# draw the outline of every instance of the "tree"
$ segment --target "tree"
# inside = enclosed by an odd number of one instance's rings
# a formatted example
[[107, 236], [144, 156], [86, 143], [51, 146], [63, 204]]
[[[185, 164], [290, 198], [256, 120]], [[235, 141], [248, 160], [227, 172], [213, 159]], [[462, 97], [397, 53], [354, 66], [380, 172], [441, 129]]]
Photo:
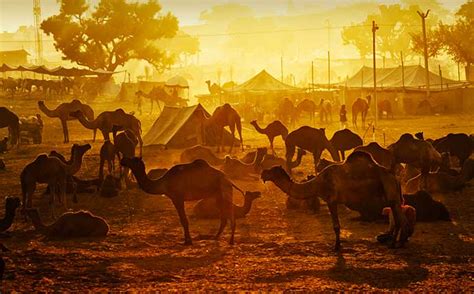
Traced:
[[474, 1], [470, 0], [461, 6], [456, 15], [456, 22], [451, 25], [444, 24], [441, 22], [438, 29], [439, 38], [444, 50], [457, 62], [462, 63], [466, 65], [466, 79], [472, 79], [470, 71], [471, 66], [474, 64], [474, 48], [472, 44], [474, 44]]
[[243, 5], [235, 3], [228, 3], [224, 4], [216, 5], [209, 9], [201, 12], [199, 19], [209, 24], [225, 25], [224, 26], [235, 20], [235, 19], [242, 18], [254, 17], [254, 12], [250, 7]]
[[93, 69], [101, 69], [113, 71], [119, 66], [123, 65], [128, 61], [134, 59], [146, 60], [160, 71], [172, 63], [172, 59], [167, 52], [158, 48], [156, 41], [161, 39], [174, 37], [178, 29], [178, 21], [171, 13], [160, 15], [161, 5], [155, 0], [149, 0], [144, 3], [129, 3], [125, 0], [100, 0], [94, 11], [90, 10], [85, 0], [61, 0], [60, 14], [50, 17], [41, 23], [41, 27], [46, 34], [53, 36], [55, 47], [64, 54], [62, 58]]
[[181, 31], [178, 31], [175, 37], [169, 39], [165, 39], [159, 40], [157, 45], [162, 48], [166, 48], [166, 52], [168, 52], [173, 58], [173, 59], [177, 58], [181, 59], [182, 55], [186, 59], [190, 56], [199, 53], [199, 47], [200, 43], [198, 38], [193, 37], [186, 33]]
[[[441, 53], [443, 46], [441, 42], [439, 32], [435, 29], [427, 30], [427, 41], [428, 57], [436, 57]], [[424, 55], [424, 50], [423, 35], [421, 31], [417, 33], [411, 33], [411, 49], [414, 53]]]

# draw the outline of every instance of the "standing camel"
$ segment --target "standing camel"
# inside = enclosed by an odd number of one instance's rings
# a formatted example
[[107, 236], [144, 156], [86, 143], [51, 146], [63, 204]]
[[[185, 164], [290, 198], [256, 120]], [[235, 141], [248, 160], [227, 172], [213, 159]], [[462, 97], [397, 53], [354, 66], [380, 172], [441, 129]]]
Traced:
[[177, 96], [173, 96], [168, 94], [162, 87], [154, 87], [149, 93], [145, 93], [140, 90], [135, 93], [138, 96], [144, 97], [150, 99], [151, 104], [150, 115], [153, 111], [153, 102], [156, 102], [161, 113], [162, 110], [160, 105], [160, 101], [164, 103], [165, 106], [170, 106], [183, 107], [187, 106], [187, 100]]
[[62, 103], [54, 109], [48, 109], [43, 101], [38, 101], [38, 105], [40, 110], [49, 117], [54, 118], [59, 118], [61, 122], [63, 130], [64, 139], [64, 143], [69, 143], [69, 135], [67, 123], [68, 120], [74, 120], [78, 119], [71, 115], [73, 112], [80, 111], [90, 120], [94, 120], [94, 111], [89, 105], [85, 104], [78, 100], [73, 100], [68, 103]]
[[386, 169], [378, 165], [369, 154], [362, 152], [355, 152], [348, 156], [345, 164], [338, 164], [330, 165], [312, 179], [302, 183], [294, 183], [282, 167], [274, 167], [269, 170], [263, 170], [261, 177], [264, 182], [271, 181], [291, 198], [300, 199], [321, 198], [327, 203], [332, 219], [333, 228], [336, 236], [335, 250], [340, 250], [340, 226], [337, 207], [338, 204], [343, 204], [352, 210], [358, 211], [362, 218], [372, 219], [380, 216], [383, 208], [389, 206], [392, 210], [395, 222], [395, 227], [392, 233], [394, 246], [399, 232], [403, 233], [403, 226], [406, 222], [401, 211], [402, 198], [400, 186], [395, 177]]
[[316, 169], [322, 153], [324, 149], [328, 149], [334, 161], [339, 161], [340, 159], [339, 155], [325, 135], [325, 129], [318, 129], [307, 126], [303, 126], [287, 135], [285, 142], [286, 148], [286, 159], [287, 169], [291, 174], [291, 167], [292, 159], [294, 155], [296, 147], [298, 147], [302, 149], [312, 153], [313, 155], [315, 169]]
[[336, 131], [330, 141], [333, 147], [340, 153], [342, 160], [345, 160], [345, 151], [350, 150], [359, 146], [363, 145], [363, 141], [361, 137], [358, 135], [347, 129]]
[[79, 122], [86, 128], [94, 130], [94, 135], [98, 128], [102, 133], [104, 138], [104, 141], [109, 140], [110, 142], [110, 133], [113, 133], [114, 141], [117, 132], [123, 130], [127, 130], [131, 132], [138, 139], [140, 147], [140, 155], [141, 157], [143, 142], [141, 136], [142, 131], [141, 128], [141, 122], [136, 117], [131, 114], [128, 114], [123, 111], [124, 110], [119, 108], [114, 111], [105, 111], [98, 115], [96, 119], [92, 120], [87, 119], [87, 118], [80, 110], [70, 114], [78, 118]]
[[211, 95], [216, 95], [216, 96], [220, 95], [224, 92], [226, 92], [220, 86], [215, 83], [212, 83], [212, 86], [210, 80], [205, 81], [206, 85], [207, 83], [208, 90]]
[[315, 119], [315, 113], [317, 109], [316, 103], [313, 101], [308, 99], [304, 99], [299, 103], [298, 104], [296, 107], [297, 116], [301, 116], [302, 113], [307, 112], [309, 115], [311, 124], [313, 124], [313, 126], [315, 122], [314, 117]]
[[254, 120], [249, 123], [255, 128], [258, 133], [263, 134], [267, 136], [270, 143], [271, 149], [273, 154], [275, 154], [273, 143], [275, 137], [280, 136], [281, 136], [283, 140], [285, 140], [288, 134], [288, 130], [283, 123], [278, 120], [274, 121], [269, 124], [263, 129], [259, 126], [256, 120]]
[[205, 131], [212, 128], [217, 131], [218, 145], [217, 152], [220, 152], [221, 146], [224, 151], [223, 143], [224, 139], [224, 127], [229, 126], [232, 136], [232, 140], [230, 148], [229, 153], [231, 153], [233, 148], [234, 142], [234, 135], [236, 127], [239, 134], [242, 152], [243, 150], [243, 146], [242, 131], [241, 120], [240, 116], [237, 112], [230, 104], [226, 103], [227, 104], [217, 107], [213, 113], [209, 118], [205, 120], [203, 126]]
[[224, 173], [212, 167], [203, 160], [196, 160], [191, 163], [176, 165], [166, 172], [163, 176], [156, 180], [152, 180], [146, 175], [144, 162], [139, 158], [122, 158], [121, 165], [129, 167], [137, 180], [139, 187], [147, 193], [161, 195], [166, 195], [173, 203], [178, 213], [184, 232], [185, 245], [192, 245], [192, 240], [189, 231], [189, 225], [185, 210], [184, 202], [209, 198], [214, 198], [220, 211], [220, 217], [221, 221], [220, 226], [215, 238], [218, 239], [225, 227], [229, 218], [231, 225], [231, 233], [230, 244], [234, 244], [235, 218], [233, 204], [233, 188], [237, 189], [244, 195], [243, 191], [238, 188], [226, 177]]
[[321, 99], [320, 103], [318, 107], [320, 118], [320, 122], [324, 122], [328, 123], [330, 120], [332, 123], [332, 104], [329, 100]]
[[293, 103], [289, 98], [284, 98], [279, 104], [275, 114], [277, 118], [285, 124], [291, 127], [295, 125], [296, 121], [297, 112], [296, 108]]
[[357, 101], [356, 99], [352, 105], [352, 119], [353, 125], [356, 129], [357, 127], [357, 119], [359, 112], [361, 115], [362, 123], [363, 127], [365, 127], [365, 123], [366, 117], [367, 116], [371, 101], [371, 96], [369, 95], [368, 94], [367, 99], [358, 98]]
[[10, 141], [12, 146], [18, 144], [19, 147], [20, 142], [19, 135], [20, 137], [19, 117], [14, 113], [5, 107], [0, 107], [0, 128], [4, 128], [7, 127], [9, 132]]

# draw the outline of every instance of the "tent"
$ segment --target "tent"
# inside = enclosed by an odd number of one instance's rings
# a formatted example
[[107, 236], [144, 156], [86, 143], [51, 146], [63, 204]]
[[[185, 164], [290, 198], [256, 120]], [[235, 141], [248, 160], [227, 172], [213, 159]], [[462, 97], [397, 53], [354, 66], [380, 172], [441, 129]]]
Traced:
[[20, 66], [16, 67], [10, 66], [6, 64], [2, 64], [0, 67], [0, 72], [15, 71], [23, 71], [32, 72], [40, 74], [45, 74], [55, 76], [83, 76], [96, 75], [96, 76], [113, 74], [118, 72], [99, 70], [101, 69], [95, 70], [84, 69], [78, 68], [68, 68], [60, 66], [53, 68], [48, 68], [44, 66]]
[[[163, 110], [151, 128], [143, 138], [144, 146], [157, 145], [161, 145], [170, 148], [185, 148], [206, 142], [210, 145], [214, 146], [218, 143], [215, 134], [215, 130], [208, 130], [204, 133], [203, 123], [210, 115], [200, 103], [193, 106], [180, 108], [165, 106]], [[233, 139], [236, 146], [238, 142], [229, 132], [224, 131], [224, 144], [229, 146]]]
[[291, 86], [281, 82], [264, 70], [262, 71], [247, 81], [239, 85], [235, 86], [232, 90], [234, 92], [262, 92], [283, 91], [298, 91], [302, 89]]
[[[379, 68], [376, 70], [377, 80], [377, 88], [390, 89], [402, 88], [411, 89], [421, 89], [426, 88], [426, 72], [424, 68], [418, 64], [414, 66], [410, 66], [389, 68]], [[354, 76], [353, 76], [345, 82], [341, 83], [342, 86], [346, 86], [349, 88], [373, 88], [373, 68], [363, 66]], [[430, 85], [430, 89], [435, 90], [441, 90], [441, 88], [458, 88], [466, 85], [466, 83], [461, 81], [456, 81], [440, 77], [440, 76], [430, 71], [429, 75]]]
[[165, 86], [175, 88], [189, 88], [189, 86], [188, 81], [183, 77], [178, 75], [171, 78], [166, 81]]

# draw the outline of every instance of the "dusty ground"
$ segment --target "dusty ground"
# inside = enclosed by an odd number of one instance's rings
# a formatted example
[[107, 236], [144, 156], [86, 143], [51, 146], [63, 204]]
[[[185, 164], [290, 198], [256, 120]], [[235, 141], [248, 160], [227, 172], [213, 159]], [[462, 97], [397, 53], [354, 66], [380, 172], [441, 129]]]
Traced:
[[[340, 208], [343, 246], [341, 254], [333, 253], [334, 237], [329, 214], [325, 207], [316, 215], [303, 212], [287, 211], [285, 207], [286, 196], [271, 183], [233, 181], [245, 189], [262, 191], [262, 198], [258, 199], [247, 218], [238, 221], [235, 246], [227, 245], [229, 231], [217, 242], [208, 238], [218, 229], [218, 221], [198, 220], [191, 215], [192, 202], [187, 205], [194, 246], [182, 246], [183, 234], [177, 215], [170, 201], [165, 197], [148, 195], [137, 189], [122, 191], [119, 197], [107, 200], [96, 195], [81, 194], [75, 209], [87, 209], [107, 219], [111, 227], [111, 234], [102, 240], [49, 241], [34, 233], [30, 223], [25, 223], [19, 215], [10, 231], [10, 237], [0, 240], [12, 251], [4, 254], [7, 266], [1, 291], [69, 290], [74, 291], [95, 290], [253, 290], [260, 291], [289, 290], [393, 290], [444, 291], [454, 292], [474, 290], [474, 188], [470, 187], [458, 194], [434, 195], [445, 202], [453, 216], [454, 222], [418, 223], [415, 233], [406, 248], [393, 250], [377, 244], [374, 237], [387, 228], [385, 223], [365, 223], [356, 220], [357, 214]], [[62, 137], [59, 120], [45, 118], [44, 144], [39, 146], [26, 146], [3, 155], [7, 168], [0, 176], [1, 196], [20, 195], [19, 175], [24, 165], [33, 160], [38, 153], [54, 149], [69, 154], [70, 145], [60, 144]], [[377, 140], [383, 143], [384, 132], [387, 145], [404, 132], [425, 131], [425, 137], [436, 137], [449, 132], [474, 132], [473, 114], [424, 118], [407, 118], [382, 121], [377, 132]], [[180, 150], [161, 151], [157, 148], [144, 148], [144, 158], [148, 167], [168, 167], [177, 161]], [[90, 178], [97, 175], [99, 142], [86, 156], [80, 176]], [[36, 113], [36, 101], [21, 101], [3, 99], [0, 104], [11, 106], [15, 112], [27, 115]], [[70, 136], [76, 143], [91, 140], [92, 132], [86, 131], [76, 122], [70, 122]], [[258, 135], [245, 124], [244, 140], [251, 148], [267, 144], [266, 139]], [[48, 223], [47, 200], [40, 196], [45, 186], [39, 186], [34, 203]], [[313, 171], [311, 158], [307, 155], [302, 166], [297, 169], [298, 176], [304, 178]], [[145, 133], [158, 114], [144, 114], [141, 117]], [[113, 106], [110, 102], [92, 104], [97, 113]], [[327, 134], [332, 135], [338, 124], [327, 125]], [[277, 141], [278, 153], [283, 155], [282, 142]], [[133, 110], [132, 104], [122, 104], [127, 111]], [[241, 196], [235, 193], [236, 202], [242, 203]], [[47, 106], [54, 106], [59, 102], [47, 101]]]

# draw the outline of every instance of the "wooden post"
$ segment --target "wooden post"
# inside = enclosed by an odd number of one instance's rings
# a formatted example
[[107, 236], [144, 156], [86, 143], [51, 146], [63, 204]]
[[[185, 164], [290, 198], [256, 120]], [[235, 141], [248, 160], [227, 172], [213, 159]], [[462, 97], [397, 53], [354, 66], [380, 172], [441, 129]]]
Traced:
[[402, 87], [404, 91], [405, 89], [405, 81], [404, 68], [404, 64], [403, 53], [404, 52], [400, 51], [401, 62], [402, 78]]
[[426, 27], [426, 23], [425, 21], [429, 14], [430, 10], [426, 10], [428, 12], [424, 13], [417, 11], [422, 20], [422, 26], [424, 54], [424, 60], [426, 75], [426, 89], [427, 87], [426, 94], [428, 98], [430, 95], [430, 87], [429, 74], [428, 53], [427, 46]]
[[441, 67], [442, 66], [438, 65], [439, 69], [440, 81], [441, 90], [443, 90], [443, 86], [442, 73]]
[[373, 95], [375, 106], [375, 112], [374, 129], [375, 132], [375, 126], [377, 125], [378, 107], [376, 91], [377, 84], [376, 77], [376, 40], [375, 35], [376, 37], [376, 32], [379, 28], [375, 22], [376, 21], [372, 21], [372, 32], [373, 42], [372, 46], [373, 52], [373, 91], [374, 91]]

